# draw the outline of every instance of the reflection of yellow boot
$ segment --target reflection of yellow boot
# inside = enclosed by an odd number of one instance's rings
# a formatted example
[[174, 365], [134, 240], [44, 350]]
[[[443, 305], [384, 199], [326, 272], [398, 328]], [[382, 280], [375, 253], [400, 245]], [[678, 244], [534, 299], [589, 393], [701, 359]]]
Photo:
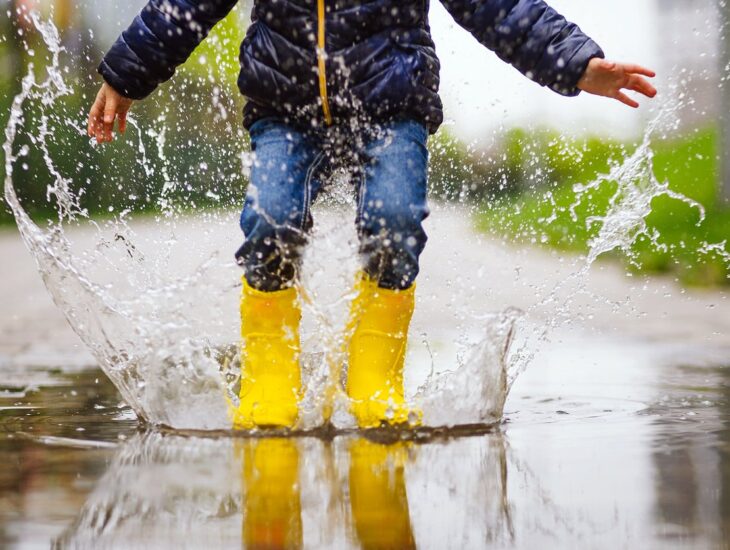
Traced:
[[[382, 423], [393, 425], [408, 423], [409, 412], [405, 405], [403, 382], [403, 373], [408, 330], [414, 307], [414, 286], [406, 290], [397, 291], [380, 288], [375, 281], [363, 273], [358, 281], [358, 295], [353, 302], [347, 333], [351, 335], [348, 353], [347, 393], [351, 401], [352, 412], [361, 428], [379, 427]], [[413, 414], [411, 420], [419, 415]]]
[[293, 439], [262, 439], [248, 441], [245, 449], [243, 477], [245, 500], [244, 504], [243, 535], [245, 548], [273, 549], [298, 548], [302, 546], [302, 527], [298, 469], [298, 449]]
[[410, 520], [404, 473], [407, 448], [403, 442], [392, 445], [379, 444], [363, 439], [355, 440], [350, 448], [350, 466], [349, 479], [351, 508], [357, 534], [362, 547], [366, 550], [392, 548], [404, 549], [415, 548], [415, 544]]
[[274, 292], [263, 292], [254, 290], [243, 277], [243, 289], [240, 308], [242, 345], [241, 356], [241, 378], [240, 405], [234, 413], [233, 423], [235, 428], [244, 429], [266, 426], [291, 428], [295, 425], [298, 414], [298, 400], [301, 387], [299, 360], [300, 353], [299, 330], [301, 312], [296, 289], [292, 288]]

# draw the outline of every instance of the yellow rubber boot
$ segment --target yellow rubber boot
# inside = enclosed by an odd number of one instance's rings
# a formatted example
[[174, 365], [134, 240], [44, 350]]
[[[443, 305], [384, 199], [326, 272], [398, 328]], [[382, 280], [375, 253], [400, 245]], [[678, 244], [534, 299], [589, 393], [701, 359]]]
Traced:
[[351, 401], [351, 409], [360, 428], [371, 428], [383, 425], [398, 425], [408, 423], [418, 423], [419, 415], [416, 411], [409, 411], [405, 405], [403, 382], [403, 373], [408, 330], [414, 307], [414, 285], [407, 290], [397, 291], [379, 288], [376, 283], [363, 273], [358, 280], [358, 295], [353, 302], [348, 330], [351, 335], [348, 352], [347, 393]]
[[299, 451], [295, 440], [289, 439], [262, 439], [247, 441], [244, 453], [243, 482], [244, 503], [243, 536], [245, 548], [275, 549], [301, 548], [303, 544], [300, 494], [299, 487]]
[[298, 415], [298, 402], [301, 389], [299, 327], [301, 311], [296, 289], [290, 288], [273, 292], [264, 292], [253, 289], [243, 277], [243, 288], [240, 308], [242, 345], [241, 354], [241, 376], [240, 405], [234, 413], [233, 424], [236, 429], [252, 429], [258, 427], [295, 427]]
[[416, 548], [410, 519], [405, 480], [405, 465], [407, 458], [407, 444], [402, 442], [391, 445], [385, 445], [362, 439], [353, 442], [350, 451], [349, 489], [351, 510], [357, 535], [363, 549], [405, 549]]

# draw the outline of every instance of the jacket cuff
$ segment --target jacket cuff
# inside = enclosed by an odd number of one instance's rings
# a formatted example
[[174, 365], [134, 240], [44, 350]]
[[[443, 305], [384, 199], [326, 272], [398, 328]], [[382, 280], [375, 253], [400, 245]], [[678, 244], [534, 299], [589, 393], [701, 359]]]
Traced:
[[124, 97], [135, 100], [142, 100], [151, 94], [155, 88], [147, 89], [132, 86], [116, 72], [112, 68], [104, 58], [96, 70], [101, 75], [107, 84]]
[[578, 87], [578, 83], [584, 74], [591, 59], [596, 58], [606, 58], [603, 50], [592, 39], [588, 38], [584, 43], [565, 64], [565, 70], [560, 73], [560, 78], [548, 87], [559, 94], [570, 97], [577, 96], [581, 91]]

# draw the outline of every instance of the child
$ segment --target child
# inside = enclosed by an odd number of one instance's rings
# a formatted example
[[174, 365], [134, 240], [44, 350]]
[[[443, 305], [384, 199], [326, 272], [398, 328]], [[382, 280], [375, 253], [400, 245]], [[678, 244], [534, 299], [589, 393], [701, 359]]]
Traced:
[[[418, 415], [406, 409], [403, 393], [403, 364], [407, 333], [414, 306], [414, 284], [426, 238], [422, 224], [427, 215], [427, 139], [442, 123], [442, 105], [438, 95], [439, 65], [428, 22], [428, 0], [254, 0], [251, 23], [240, 49], [239, 89], [246, 98], [244, 125], [249, 130], [255, 159], [240, 223], [246, 240], [235, 256], [244, 270], [241, 306], [242, 358], [241, 401], [233, 421], [238, 428], [295, 426], [301, 385], [298, 359], [300, 308], [295, 284], [303, 245], [312, 222], [310, 210], [326, 174], [335, 168], [347, 167], [357, 191], [357, 228], [361, 244], [362, 268], [347, 330], [349, 336], [347, 390], [357, 422], [363, 428], [418, 422]], [[480, 42], [531, 79], [562, 95], [573, 96], [583, 91], [616, 99], [634, 108], [639, 105], [621, 91], [626, 88], [652, 98], [657, 92], [643, 76], [653, 77], [655, 73], [638, 66], [606, 61], [598, 45], [541, 0], [441, 0], [454, 19]], [[218, 21], [232, 9], [237, 0], [151, 0], [105, 56], [98, 69], [105, 81], [90, 112], [88, 131], [99, 143], [111, 141], [115, 118], [122, 134], [132, 100], [142, 99], [173, 74]]]

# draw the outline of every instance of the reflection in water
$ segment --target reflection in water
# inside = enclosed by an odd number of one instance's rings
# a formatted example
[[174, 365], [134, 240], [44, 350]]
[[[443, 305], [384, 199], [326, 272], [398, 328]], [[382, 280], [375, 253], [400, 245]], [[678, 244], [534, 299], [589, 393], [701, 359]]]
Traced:
[[[583, 378], [565, 373], [554, 380], [571, 380], [571, 391], [550, 387], [550, 378], [537, 378], [528, 391], [517, 387], [503, 435], [498, 431], [482, 435], [390, 443], [349, 434], [331, 438], [251, 439], [140, 432], [128, 407], [121, 406], [113, 386], [97, 371], [69, 374], [46, 372], [40, 390], [29, 384], [40, 376], [26, 369], [5, 375], [0, 398], [0, 547], [46, 547], [53, 539], [57, 548], [202, 548], [281, 547], [328, 548], [381, 547], [456, 548], [721, 548], [730, 536], [730, 429], [730, 368], [696, 367], [653, 366], [636, 351], [586, 371]], [[626, 371], [627, 357], [638, 362]]]
[[55, 547], [136, 547], [162, 540], [166, 546], [240, 547], [253, 548], [445, 548], [460, 540], [471, 546], [489, 539], [485, 534], [506, 533], [504, 442], [499, 434], [439, 441], [383, 443], [348, 435], [328, 441], [312, 438], [281, 438], [223, 439], [186, 437], [149, 432], [137, 434], [120, 449], [72, 525], [55, 541]]
[[124, 548], [149, 546], [152, 541], [171, 546], [198, 547], [211, 546], [226, 547], [240, 543], [240, 492], [238, 488], [241, 470], [235, 455], [232, 440], [218, 439], [199, 440], [178, 436], [168, 437], [156, 432], [136, 434], [121, 446], [111, 461], [109, 467], [87, 499], [77, 518], [55, 542], [57, 548], [92, 548], [105, 547]]
[[46, 548], [50, 538], [64, 527], [83, 503], [90, 488], [106, 469], [118, 438], [137, 432], [137, 422], [129, 408], [119, 403], [119, 396], [113, 385], [105, 380], [101, 372], [94, 370], [75, 373], [65, 373], [22, 367], [16, 369], [4, 367], [0, 371], [0, 548], [26, 547]]
[[408, 499], [405, 482], [405, 472], [409, 443], [403, 442], [388, 445], [372, 442], [365, 439], [356, 439], [351, 442], [350, 449], [349, 487], [351, 509], [357, 536], [364, 549], [397, 548], [405, 549], [416, 548], [409, 514]]
[[654, 423], [656, 428], [653, 455], [656, 498], [655, 514], [661, 537], [666, 540], [693, 541], [694, 545], [708, 538], [723, 541], [723, 548], [730, 544], [730, 425], [730, 367], [712, 368], [680, 367], [679, 375], [665, 382], [666, 395], [649, 411], [656, 415]]
[[296, 439], [270, 439], [250, 440], [244, 441], [243, 480], [242, 492], [244, 496], [243, 515], [243, 539], [246, 548], [294, 548], [302, 546], [302, 528], [300, 490], [298, 479], [299, 455]]

